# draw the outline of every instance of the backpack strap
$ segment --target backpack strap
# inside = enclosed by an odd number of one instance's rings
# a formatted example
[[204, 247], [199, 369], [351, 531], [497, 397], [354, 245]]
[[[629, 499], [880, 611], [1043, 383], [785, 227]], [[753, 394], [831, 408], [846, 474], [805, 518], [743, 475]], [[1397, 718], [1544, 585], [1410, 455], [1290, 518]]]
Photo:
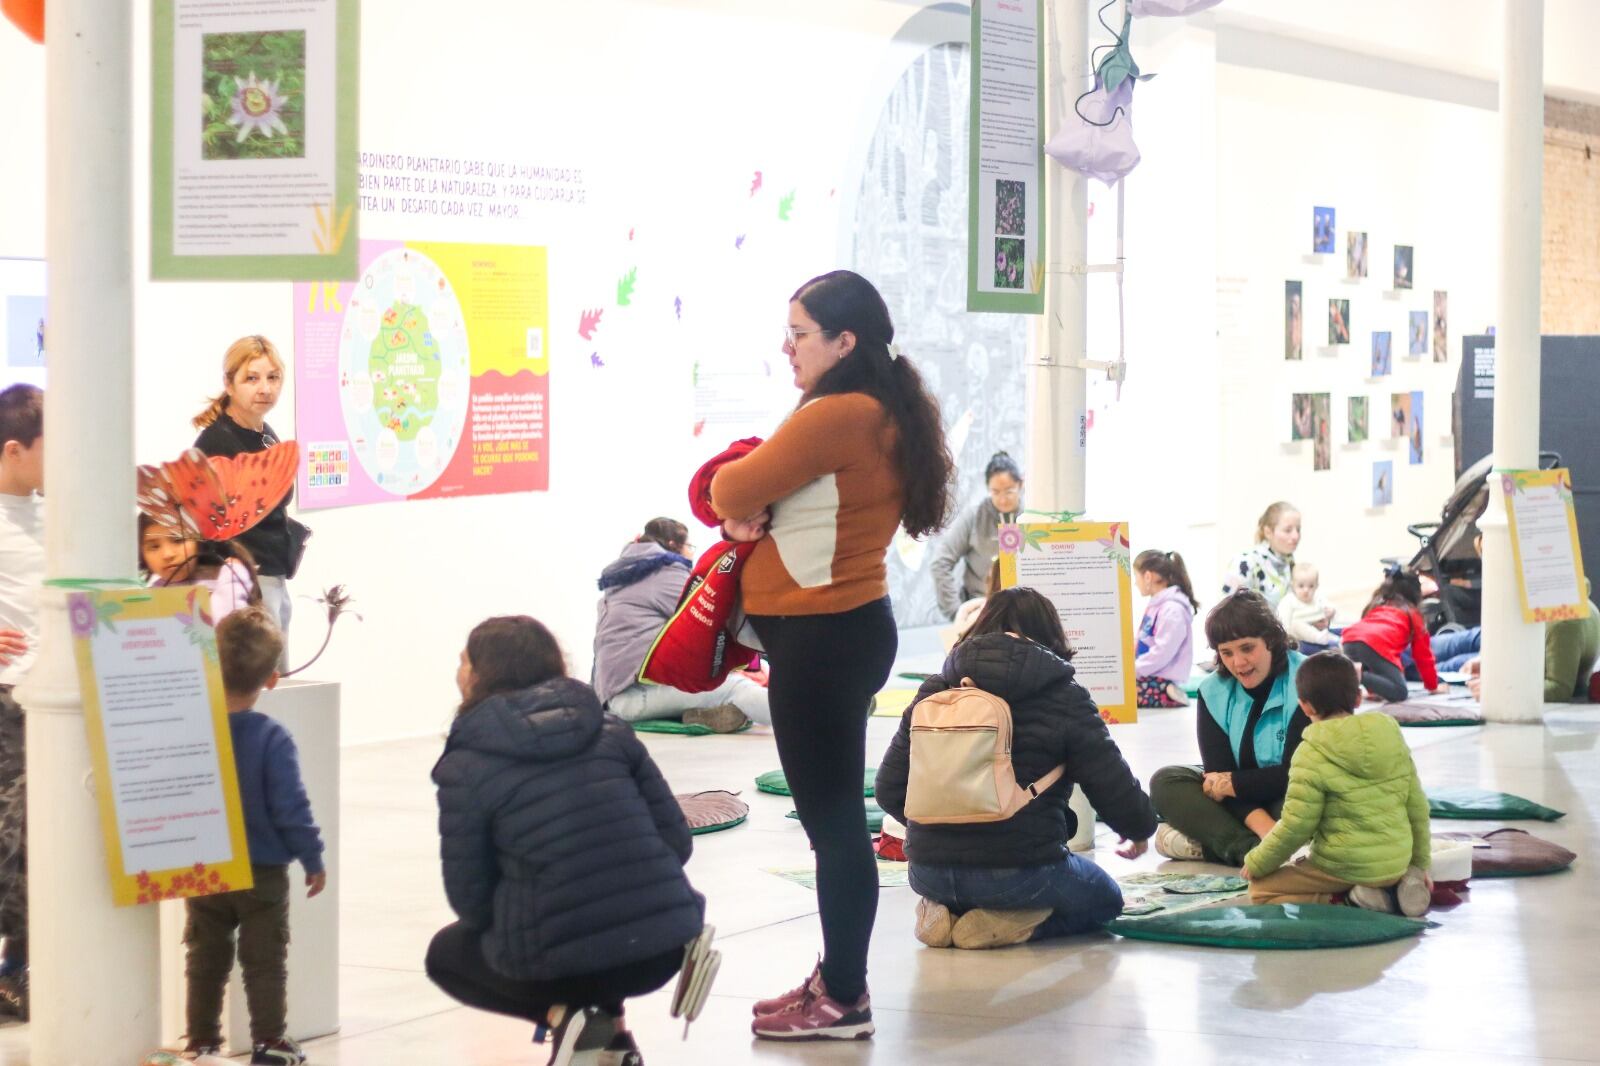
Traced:
[[1064, 774], [1066, 767], [1064, 763], [1057, 766], [1023, 789], [1028, 793], [1031, 799], [1035, 799], [1059, 781]]

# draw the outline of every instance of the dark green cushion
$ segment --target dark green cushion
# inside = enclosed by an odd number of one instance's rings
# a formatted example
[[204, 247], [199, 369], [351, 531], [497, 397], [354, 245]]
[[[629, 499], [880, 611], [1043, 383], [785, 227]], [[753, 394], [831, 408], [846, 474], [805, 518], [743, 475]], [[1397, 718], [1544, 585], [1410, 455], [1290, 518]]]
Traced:
[[[777, 795], [787, 796], [791, 795], [786, 778], [781, 770], [774, 770], [762, 774], [755, 778], [755, 785], [759, 791]], [[869, 797], [874, 795], [876, 768], [869, 767], [865, 770], [863, 779], [864, 796]]]
[[[687, 724], [675, 719], [656, 719], [637, 721], [629, 724], [637, 732], [672, 734], [692, 736], [713, 735], [715, 731], [706, 726], [698, 724]], [[747, 723], [733, 732], [743, 732], [754, 726], [752, 721]]]
[[1211, 907], [1169, 915], [1113, 920], [1105, 928], [1125, 938], [1219, 947], [1255, 949], [1318, 949], [1377, 943], [1416, 935], [1438, 923], [1344, 906], [1313, 904], [1275, 904]]
[[[885, 814], [874, 800], [864, 800], [865, 823], [868, 830], [875, 833], [881, 830]], [[790, 811], [787, 818], [798, 820], [799, 816], [797, 811]]]
[[1426, 790], [1429, 803], [1430, 814], [1433, 818], [1471, 820], [1535, 820], [1552, 822], [1564, 817], [1564, 813], [1512, 794], [1473, 788], [1435, 788]]

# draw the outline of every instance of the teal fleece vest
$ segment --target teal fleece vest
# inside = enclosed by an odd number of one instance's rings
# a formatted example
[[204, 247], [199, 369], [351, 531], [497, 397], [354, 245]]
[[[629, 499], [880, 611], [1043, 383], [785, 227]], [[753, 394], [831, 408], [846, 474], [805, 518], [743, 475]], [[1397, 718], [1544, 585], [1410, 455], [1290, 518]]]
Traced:
[[[1296, 674], [1305, 657], [1291, 649], [1288, 653], [1287, 669], [1275, 679], [1253, 734], [1254, 750], [1257, 765], [1263, 767], [1280, 765], [1283, 758], [1289, 723], [1299, 706], [1295, 686]], [[1239, 760], [1242, 739], [1253, 701], [1248, 691], [1233, 678], [1214, 672], [1201, 683], [1199, 692], [1207, 711], [1228, 736], [1236, 764]]]

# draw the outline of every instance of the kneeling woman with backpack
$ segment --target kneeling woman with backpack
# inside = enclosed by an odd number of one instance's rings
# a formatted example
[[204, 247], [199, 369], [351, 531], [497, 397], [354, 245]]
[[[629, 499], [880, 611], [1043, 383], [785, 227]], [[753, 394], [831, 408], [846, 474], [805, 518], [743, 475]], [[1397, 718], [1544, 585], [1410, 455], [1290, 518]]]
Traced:
[[993, 595], [965, 638], [954, 648], [940, 673], [928, 679], [906, 713], [877, 773], [875, 796], [882, 809], [906, 824], [911, 887], [919, 894], [917, 937], [932, 947], [990, 948], [1089, 931], [1118, 916], [1124, 903], [1116, 881], [1092, 861], [1068, 850], [1077, 822], [1067, 803], [1074, 783], [1081, 785], [1100, 817], [1124, 839], [1119, 854], [1131, 859], [1143, 853], [1157, 825], [1154, 809], [1111, 738], [1088, 691], [1075, 681], [1069, 648], [1054, 606], [1033, 589], [1013, 588]]

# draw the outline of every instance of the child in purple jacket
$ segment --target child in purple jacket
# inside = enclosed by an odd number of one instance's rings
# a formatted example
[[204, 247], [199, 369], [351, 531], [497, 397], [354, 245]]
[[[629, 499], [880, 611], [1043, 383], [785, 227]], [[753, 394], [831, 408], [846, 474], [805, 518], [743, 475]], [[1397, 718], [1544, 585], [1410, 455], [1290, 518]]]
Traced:
[[1135, 669], [1138, 706], [1147, 708], [1184, 706], [1188, 702], [1184, 687], [1193, 670], [1192, 629], [1198, 606], [1184, 561], [1178, 553], [1146, 549], [1135, 558], [1133, 566], [1138, 591], [1150, 600], [1139, 629]]

